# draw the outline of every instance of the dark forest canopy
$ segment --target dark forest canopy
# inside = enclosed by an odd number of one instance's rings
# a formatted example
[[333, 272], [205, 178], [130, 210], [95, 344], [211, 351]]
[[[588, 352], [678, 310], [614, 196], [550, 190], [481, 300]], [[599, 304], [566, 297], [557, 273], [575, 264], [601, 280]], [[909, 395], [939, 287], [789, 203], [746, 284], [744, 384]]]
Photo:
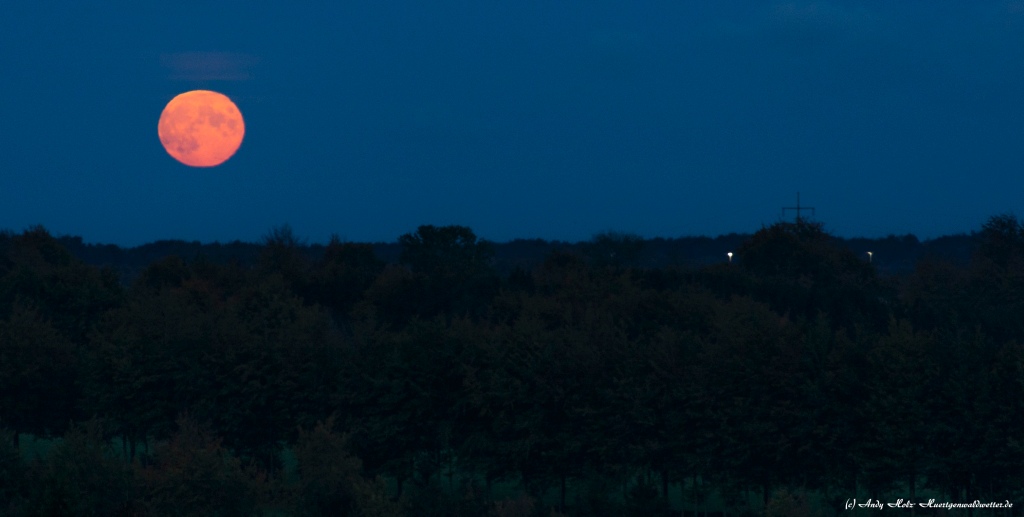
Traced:
[[[604, 251], [605, 256], [615, 253], [614, 246], [621, 241], [631, 241], [635, 249], [617, 260], [634, 266], [653, 268], [672, 266], [698, 267], [727, 261], [726, 253], [738, 249], [752, 234], [730, 234], [713, 237], [700, 236], [644, 239], [627, 233], [605, 232], [596, 235], [589, 241], [575, 243], [537, 239], [521, 239], [493, 244], [495, 269], [506, 274], [517, 267], [531, 267], [539, 263], [553, 250], [569, 250], [594, 255]], [[201, 243], [197, 241], [164, 240], [129, 248], [108, 244], [84, 243], [81, 237], [63, 236], [56, 239], [76, 257], [88, 264], [113, 268], [124, 282], [130, 283], [140, 271], [155, 260], [174, 255], [186, 259], [201, 257], [220, 263], [236, 261], [244, 265], [254, 265], [263, 244], [236, 241], [228, 243]], [[921, 258], [941, 258], [962, 265], [967, 263], [977, 243], [977, 235], [952, 235], [921, 241], [912, 234], [874, 238], [848, 238], [832, 237], [838, 246], [846, 248], [866, 260], [866, 251], [872, 251], [875, 264], [880, 272], [898, 274], [910, 272]], [[388, 263], [397, 263], [402, 246], [398, 241], [389, 243], [369, 243], [377, 257]], [[327, 245], [298, 243], [296, 247], [307, 260], [314, 261], [322, 258]]]
[[[818, 223], [777, 223], [750, 235], [650, 240], [609, 232], [576, 244], [524, 240], [495, 244], [460, 226], [422, 226], [391, 244], [330, 243], [310, 246], [285, 226], [270, 230], [261, 243], [206, 244], [164, 241], [126, 250], [52, 236], [41, 227], [0, 235], [0, 514], [200, 515], [216, 506], [222, 515], [553, 515], [665, 515], [714, 507], [735, 514], [797, 515], [812, 495], [832, 515], [849, 496], [912, 498], [926, 492], [954, 502], [1021, 498], [1024, 477], [1024, 227], [1014, 216], [1000, 214], [971, 235], [920, 242], [914, 236], [846, 240], [835, 238]], [[47, 454], [33, 459], [20, 450], [24, 437], [61, 439]]]

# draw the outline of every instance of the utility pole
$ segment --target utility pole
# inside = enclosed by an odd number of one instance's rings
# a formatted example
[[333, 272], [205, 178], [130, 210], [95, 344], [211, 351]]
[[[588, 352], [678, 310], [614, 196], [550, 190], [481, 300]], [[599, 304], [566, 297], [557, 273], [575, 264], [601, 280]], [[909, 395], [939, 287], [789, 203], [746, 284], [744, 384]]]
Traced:
[[782, 207], [783, 215], [784, 218], [785, 214], [785, 210], [796, 210], [796, 224], [800, 224], [802, 220], [801, 219], [801, 211], [810, 210], [813, 216], [815, 208], [813, 207], [802, 207], [800, 204], [800, 194], [798, 191], [797, 196], [797, 202], [795, 207]]

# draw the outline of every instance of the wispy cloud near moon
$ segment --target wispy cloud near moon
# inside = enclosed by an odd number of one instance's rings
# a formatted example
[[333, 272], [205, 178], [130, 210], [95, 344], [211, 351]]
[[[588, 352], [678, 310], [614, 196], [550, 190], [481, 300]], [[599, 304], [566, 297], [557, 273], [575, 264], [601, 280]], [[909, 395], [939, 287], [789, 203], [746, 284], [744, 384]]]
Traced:
[[201, 80], [243, 81], [251, 78], [251, 69], [260, 61], [254, 56], [242, 53], [226, 52], [183, 52], [163, 54], [160, 57], [161, 64], [170, 71], [170, 80]]

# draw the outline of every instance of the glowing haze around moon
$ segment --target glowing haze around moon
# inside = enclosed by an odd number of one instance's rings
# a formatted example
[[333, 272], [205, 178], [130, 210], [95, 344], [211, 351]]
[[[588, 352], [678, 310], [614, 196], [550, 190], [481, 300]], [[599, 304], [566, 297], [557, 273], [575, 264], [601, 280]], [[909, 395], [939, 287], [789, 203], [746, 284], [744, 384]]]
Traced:
[[161, 142], [167, 153], [183, 164], [194, 167], [214, 167], [228, 160], [240, 148], [245, 132], [244, 120], [237, 106], [226, 96], [217, 92], [206, 90], [194, 90], [177, 95], [165, 107], [160, 117], [158, 125], [158, 134]]

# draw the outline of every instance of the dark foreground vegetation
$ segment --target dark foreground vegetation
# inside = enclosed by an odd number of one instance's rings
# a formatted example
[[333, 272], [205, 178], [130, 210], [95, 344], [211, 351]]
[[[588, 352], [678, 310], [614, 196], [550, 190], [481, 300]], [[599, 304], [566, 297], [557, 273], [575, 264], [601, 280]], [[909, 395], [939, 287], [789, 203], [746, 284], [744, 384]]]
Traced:
[[399, 238], [397, 261], [381, 260], [371, 246], [333, 241], [312, 260], [286, 226], [269, 233], [251, 264], [203, 257], [157, 257], [125, 286], [118, 272], [85, 264], [40, 227], [0, 237], [0, 514], [166, 516], [298, 515], [422, 516], [679, 515], [680, 510], [745, 515], [833, 515], [851, 498], [1002, 502], [1024, 501], [1024, 230], [1013, 216], [997, 216], [976, 233], [969, 262], [922, 258], [903, 274], [885, 273], [811, 222], [779, 223], [751, 235], [736, 248], [733, 263], [654, 267], [641, 263], [643, 240], [609, 233], [573, 250], [550, 249], [540, 263], [496, 270], [493, 246], [463, 227], [423, 227]]

